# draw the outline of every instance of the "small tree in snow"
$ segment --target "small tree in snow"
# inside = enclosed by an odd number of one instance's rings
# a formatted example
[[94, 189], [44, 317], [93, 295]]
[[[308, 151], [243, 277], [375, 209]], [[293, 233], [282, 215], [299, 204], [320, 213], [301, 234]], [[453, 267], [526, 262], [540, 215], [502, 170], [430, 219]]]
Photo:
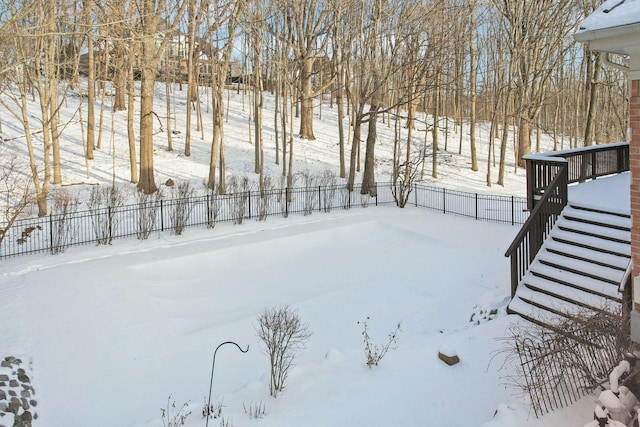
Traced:
[[270, 363], [270, 394], [274, 397], [284, 389], [284, 384], [294, 360], [300, 351], [304, 349], [307, 342], [312, 334], [309, 330], [308, 325], [300, 320], [298, 313], [287, 306], [280, 308], [266, 308], [259, 317], [257, 329], [258, 335], [266, 347], [266, 353], [269, 357]]

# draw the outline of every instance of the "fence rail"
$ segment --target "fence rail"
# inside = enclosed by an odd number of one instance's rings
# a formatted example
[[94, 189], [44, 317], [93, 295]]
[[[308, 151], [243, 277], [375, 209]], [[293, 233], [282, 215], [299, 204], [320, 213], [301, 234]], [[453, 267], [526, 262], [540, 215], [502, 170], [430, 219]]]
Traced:
[[[202, 226], [212, 228], [218, 223], [229, 222], [239, 224], [247, 220], [264, 220], [271, 216], [307, 215], [339, 209], [396, 204], [391, 187], [378, 185], [375, 197], [360, 194], [360, 187], [356, 186], [351, 192], [343, 185], [321, 186], [276, 189], [265, 191], [252, 191], [223, 195], [210, 194], [186, 198], [157, 200], [150, 198], [136, 204], [119, 206], [107, 206], [81, 211], [71, 209], [63, 213], [53, 213], [45, 217], [19, 219], [5, 233], [4, 239], [0, 243], [0, 259], [22, 255], [47, 252], [54, 254], [59, 253], [72, 246], [91, 244], [109, 244], [115, 239], [134, 237], [145, 240], [151, 233], [166, 232], [180, 234], [184, 228]], [[416, 184], [413, 189], [409, 203], [415, 206], [483, 221], [516, 225], [521, 225], [527, 220], [526, 198], [465, 192]]]

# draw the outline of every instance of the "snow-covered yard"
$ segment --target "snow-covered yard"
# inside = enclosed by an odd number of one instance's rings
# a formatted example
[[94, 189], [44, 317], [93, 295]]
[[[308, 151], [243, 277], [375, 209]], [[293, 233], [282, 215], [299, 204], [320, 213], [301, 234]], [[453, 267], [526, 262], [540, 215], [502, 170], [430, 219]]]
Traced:
[[[373, 208], [247, 223], [241, 226], [222, 224], [213, 230], [189, 229], [184, 236], [156, 235], [148, 241], [122, 240], [109, 247], [77, 247], [59, 256], [43, 255], [3, 260], [0, 319], [4, 332], [0, 337], [2, 352], [21, 358], [28, 367], [37, 398], [37, 426], [162, 426], [161, 411], [169, 398], [179, 406], [189, 401], [187, 426], [205, 425], [201, 413], [208, 392], [213, 350], [223, 341], [232, 340], [251, 349], [246, 355], [229, 345], [220, 349], [217, 359], [212, 401], [222, 404], [222, 417], [233, 426], [437, 425], [460, 426], [556, 425], [565, 421], [588, 422], [593, 398], [583, 399], [584, 414], [564, 410], [538, 421], [504, 384], [514, 367], [502, 367], [503, 356], [496, 355], [509, 324], [520, 319], [504, 315], [509, 293], [508, 264], [502, 253], [517, 231], [515, 227], [483, 223], [412, 208]], [[282, 394], [276, 399], [269, 397], [269, 363], [255, 332], [256, 320], [264, 308], [284, 305], [294, 307], [313, 333], [306, 350], [300, 355]], [[373, 342], [383, 343], [399, 321], [403, 323], [397, 344], [376, 367], [366, 367], [361, 322], [368, 317]], [[462, 362], [450, 368], [437, 358], [438, 350], [456, 351]], [[262, 419], [251, 419], [247, 412], [259, 405], [267, 412]], [[497, 308], [497, 318], [486, 322], [480, 314]]]

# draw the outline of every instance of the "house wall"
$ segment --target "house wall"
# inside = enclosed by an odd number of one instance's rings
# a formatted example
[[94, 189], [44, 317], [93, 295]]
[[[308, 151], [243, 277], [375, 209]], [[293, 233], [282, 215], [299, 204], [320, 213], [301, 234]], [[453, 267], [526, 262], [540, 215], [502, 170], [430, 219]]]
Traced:
[[633, 304], [633, 309], [631, 313], [630, 325], [631, 339], [635, 344], [640, 344], [640, 75], [637, 71], [633, 71], [629, 74], [630, 96], [629, 101], [630, 115], [629, 119], [630, 135], [630, 171], [631, 175], [630, 184], [630, 204], [632, 228], [631, 233], [631, 254], [633, 266], [632, 272], [633, 282], [632, 292]]
[[[633, 265], [633, 277], [636, 278], [640, 275], [640, 79], [630, 80], [630, 169], [631, 177], [630, 184], [630, 203], [632, 219], [632, 233], [631, 237]], [[640, 309], [640, 296], [637, 292], [634, 296], [635, 309]]]

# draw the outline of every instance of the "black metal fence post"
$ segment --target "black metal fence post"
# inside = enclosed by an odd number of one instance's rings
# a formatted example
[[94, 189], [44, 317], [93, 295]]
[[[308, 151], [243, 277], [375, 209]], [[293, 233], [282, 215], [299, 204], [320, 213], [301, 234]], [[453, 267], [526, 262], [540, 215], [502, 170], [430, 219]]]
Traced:
[[475, 193], [475, 219], [478, 220], [478, 193]]
[[163, 201], [161, 198], [160, 203], [160, 213], [161, 227], [161, 231], [165, 232], [164, 231], [164, 220], [163, 205]]
[[49, 216], [50, 240], [50, 250], [53, 254], [54, 246], [53, 227], [53, 221], [52, 214], [51, 212]]
[[446, 190], [447, 189], [443, 188], [443, 213], [447, 214], [446, 213]]
[[108, 226], [109, 224], [108, 231], [108, 239], [109, 245], [112, 241], [113, 237], [113, 226], [111, 206], [108, 206], [107, 213], [108, 211]]

